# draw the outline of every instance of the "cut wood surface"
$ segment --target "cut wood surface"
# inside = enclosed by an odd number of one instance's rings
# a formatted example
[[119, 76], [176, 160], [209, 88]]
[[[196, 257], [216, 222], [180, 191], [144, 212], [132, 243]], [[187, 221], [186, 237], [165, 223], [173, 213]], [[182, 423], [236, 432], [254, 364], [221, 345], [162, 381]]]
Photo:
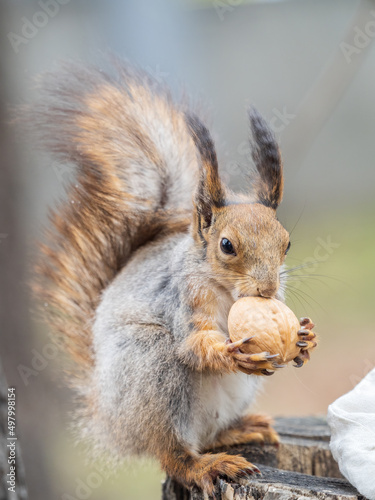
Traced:
[[241, 454], [251, 462], [262, 464], [285, 470], [293, 471], [316, 476], [331, 477], [342, 478], [336, 461], [333, 458], [329, 448], [329, 441], [330, 437], [329, 430], [325, 418], [313, 417], [307, 417], [305, 418], [282, 418], [276, 419], [275, 428], [281, 436], [281, 443], [279, 448], [272, 446], [257, 446], [247, 445], [235, 446], [224, 451], [233, 454]]
[[[269, 446], [239, 445], [219, 450], [232, 454], [240, 454], [259, 467], [263, 476], [247, 480], [241, 480], [239, 484], [229, 483], [222, 479], [218, 480], [217, 485], [216, 498], [224, 500], [305, 500], [314, 498], [323, 500], [360, 500], [364, 499], [341, 475], [336, 462], [333, 458], [329, 448], [329, 430], [325, 418], [313, 417], [304, 418], [282, 418], [276, 419], [275, 426], [281, 437], [281, 443], [279, 447]], [[189, 491], [168, 477], [163, 485], [163, 500], [204, 500], [208, 498], [197, 489]]]
[[[215, 498], [222, 500], [308, 500], [312, 499], [327, 500], [361, 500], [365, 498], [360, 496], [357, 491], [344, 480], [333, 478], [325, 478], [307, 475], [294, 472], [280, 470], [265, 466], [259, 465], [263, 477], [247, 481], [242, 480], [240, 484], [233, 484], [220, 479], [216, 489]], [[196, 489], [188, 491], [168, 478], [163, 485], [163, 500], [205, 500], [209, 498]]]

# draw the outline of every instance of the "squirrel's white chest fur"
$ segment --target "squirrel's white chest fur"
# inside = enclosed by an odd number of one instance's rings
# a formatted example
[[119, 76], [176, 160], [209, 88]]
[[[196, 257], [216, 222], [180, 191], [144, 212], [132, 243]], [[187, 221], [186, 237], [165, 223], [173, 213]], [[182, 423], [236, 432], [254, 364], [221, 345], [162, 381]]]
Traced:
[[220, 375], [216, 374], [203, 375], [198, 383], [197, 394], [197, 411], [194, 423], [194, 427], [195, 431], [191, 437], [198, 450], [209, 446], [214, 440], [217, 433], [229, 426], [235, 419], [245, 414], [249, 406], [254, 400], [257, 392], [262, 382], [261, 377], [251, 376], [241, 373], [235, 373], [231, 374]]
[[[218, 433], [229, 426], [239, 417], [245, 414], [250, 404], [254, 401], [256, 394], [262, 383], [262, 378], [257, 376], [250, 376], [241, 372], [227, 374], [201, 374], [197, 382], [197, 403], [193, 429], [189, 437], [198, 451], [210, 446]], [[228, 320], [228, 314], [234, 300], [229, 294], [224, 294], [218, 289], [217, 294], [218, 300], [217, 315], [215, 319], [217, 325], [223, 333], [229, 336], [227, 328]]]

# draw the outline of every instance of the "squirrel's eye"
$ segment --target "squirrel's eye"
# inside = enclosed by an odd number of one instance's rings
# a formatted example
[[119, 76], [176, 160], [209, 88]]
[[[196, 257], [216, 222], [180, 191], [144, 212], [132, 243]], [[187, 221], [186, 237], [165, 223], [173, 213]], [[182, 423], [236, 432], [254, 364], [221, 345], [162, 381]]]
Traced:
[[235, 252], [232, 244], [227, 238], [223, 238], [221, 241], [220, 246], [222, 251], [226, 254], [230, 254], [235, 255]]
[[285, 252], [285, 256], [287, 254], [291, 246], [291, 242], [289, 241], [288, 245]]

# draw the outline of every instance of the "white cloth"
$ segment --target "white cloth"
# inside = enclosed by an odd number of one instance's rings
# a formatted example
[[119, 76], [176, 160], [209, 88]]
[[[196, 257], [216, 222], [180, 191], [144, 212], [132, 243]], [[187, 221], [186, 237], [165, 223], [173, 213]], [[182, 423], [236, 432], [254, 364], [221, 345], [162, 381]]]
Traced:
[[339, 466], [341, 472], [347, 479], [359, 492], [370, 500], [375, 500], [375, 368], [353, 389], [341, 397], [329, 406], [327, 417], [331, 432], [331, 440], [330, 445], [332, 453]]

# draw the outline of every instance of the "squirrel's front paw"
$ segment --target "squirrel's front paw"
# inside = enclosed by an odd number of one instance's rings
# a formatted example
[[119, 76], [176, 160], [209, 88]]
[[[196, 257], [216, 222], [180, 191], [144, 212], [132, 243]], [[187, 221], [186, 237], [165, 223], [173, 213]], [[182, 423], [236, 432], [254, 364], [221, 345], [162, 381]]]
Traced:
[[234, 367], [238, 370], [250, 375], [250, 374], [263, 375], [273, 375], [276, 369], [284, 367], [286, 365], [281, 365], [274, 361], [273, 360], [278, 357], [278, 354], [271, 355], [269, 352], [264, 352], [253, 354], [246, 354], [240, 351], [240, 347], [244, 344], [250, 343], [253, 337], [248, 337], [235, 342], [228, 340], [225, 345], [228, 356], [232, 358]]
[[310, 358], [310, 351], [316, 347], [317, 343], [316, 334], [312, 330], [315, 326], [311, 319], [307, 317], [300, 319], [300, 324], [302, 327], [298, 332], [299, 339], [296, 345], [301, 349], [300, 353], [294, 360], [296, 364], [294, 366], [298, 368], [302, 367]]

